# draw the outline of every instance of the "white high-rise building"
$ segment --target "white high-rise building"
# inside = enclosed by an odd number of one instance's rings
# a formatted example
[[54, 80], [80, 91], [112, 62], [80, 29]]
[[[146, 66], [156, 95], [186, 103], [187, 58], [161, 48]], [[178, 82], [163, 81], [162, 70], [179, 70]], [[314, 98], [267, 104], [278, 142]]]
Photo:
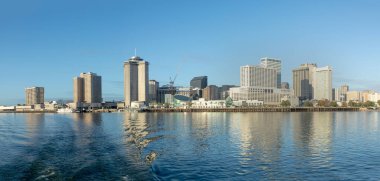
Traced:
[[254, 86], [261, 87], [270, 87], [272, 88], [277, 87], [277, 73], [276, 69], [270, 68], [265, 68], [260, 66], [256, 66], [246, 65], [247, 66], [242, 66], [240, 69], [240, 81], [241, 87], [250, 87]]
[[314, 90], [314, 99], [319, 100], [325, 99], [332, 100], [332, 68], [328, 66], [324, 67], [318, 68], [316, 68], [314, 76], [314, 81], [315, 79], [314, 85], [315, 83]]
[[278, 80], [281, 76], [281, 67], [281, 62], [278, 60], [271, 60], [266, 58], [261, 60], [261, 65], [255, 66], [248, 65], [240, 67], [240, 87], [234, 87], [229, 89], [229, 93], [232, 100], [237, 101], [261, 101], [267, 105], [279, 105], [285, 98], [291, 102], [291, 105], [296, 106], [298, 105], [298, 98], [294, 96], [293, 90], [285, 89], [281, 89], [281, 81], [279, 84]]
[[145, 61], [141, 58], [137, 56], [134, 56], [124, 62], [124, 86], [125, 106], [130, 108], [131, 102], [136, 101], [148, 101], [149, 97], [149, 62]]
[[281, 66], [282, 68], [281, 64], [281, 60], [270, 58], [269, 58], [266, 57], [261, 59], [261, 67], [265, 68], [269, 68], [274, 69], [277, 71], [277, 80], [276, 85], [277, 83], [277, 88], [281, 88]]

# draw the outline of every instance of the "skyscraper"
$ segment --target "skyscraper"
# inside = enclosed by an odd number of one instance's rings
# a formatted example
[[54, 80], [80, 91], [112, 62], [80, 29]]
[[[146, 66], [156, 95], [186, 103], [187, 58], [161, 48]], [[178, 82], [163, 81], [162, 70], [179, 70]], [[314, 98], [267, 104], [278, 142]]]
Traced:
[[278, 77], [277, 70], [272, 68], [265, 68], [261, 66], [257, 66], [248, 65], [240, 67], [240, 79], [241, 87], [254, 87], [252, 86], [260, 87], [266, 87], [277, 88], [277, 79]]
[[269, 58], [266, 57], [261, 59], [261, 66], [264, 68], [268, 68], [275, 69], [277, 72], [277, 88], [281, 88], [281, 66], [282, 68], [281, 64], [281, 60], [270, 58]]
[[293, 70], [293, 87], [295, 95], [296, 96], [301, 100], [312, 100], [314, 97], [314, 84], [315, 70], [317, 66], [316, 64], [302, 64], [300, 67]]
[[[290, 104], [294, 106], [298, 105], [298, 98], [294, 97], [293, 90], [288, 89], [284, 89], [278, 88], [278, 79], [276, 79], [282, 75], [277, 71], [281, 70], [280, 66], [279, 61], [271, 61], [267, 59], [262, 60], [261, 64], [257, 66], [248, 65], [240, 67], [240, 87], [229, 88], [229, 92], [230, 96], [234, 101], [248, 101], [246, 100], [255, 101], [262, 101], [266, 105], [279, 105], [283, 99], [287, 99], [292, 103]], [[269, 63], [273, 63], [272, 65]]]
[[207, 87], [208, 83], [208, 77], [206, 76], [197, 76], [199, 77], [195, 77], [191, 80], [190, 85], [193, 89], [197, 88], [199, 89], [203, 89]]
[[76, 103], [101, 103], [102, 101], [102, 84], [101, 77], [94, 73], [90, 72], [88, 73], [81, 73], [79, 77], [74, 77], [73, 81], [74, 83], [74, 97], [73, 102]]
[[332, 71], [331, 67], [327, 66], [326, 67], [318, 68], [316, 69], [315, 74], [315, 83], [314, 92], [315, 94], [314, 99], [319, 100], [325, 99], [332, 100]]
[[158, 82], [154, 80], [149, 80], [149, 102], [158, 102], [158, 96], [159, 82]]
[[42, 87], [30, 87], [25, 89], [26, 105], [44, 104], [44, 88]]
[[132, 101], [148, 101], [149, 97], [149, 62], [145, 61], [141, 58], [137, 56], [134, 56], [124, 62], [124, 89], [125, 103], [126, 107], [130, 107]]

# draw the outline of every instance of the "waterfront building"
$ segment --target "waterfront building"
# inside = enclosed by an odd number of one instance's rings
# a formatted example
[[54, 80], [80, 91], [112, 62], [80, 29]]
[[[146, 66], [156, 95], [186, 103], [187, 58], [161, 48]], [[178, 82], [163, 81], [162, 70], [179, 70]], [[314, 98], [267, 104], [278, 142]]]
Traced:
[[101, 103], [102, 101], [102, 80], [101, 76], [100, 76], [95, 73], [90, 72], [88, 73], [81, 73], [79, 77], [74, 77], [73, 80], [74, 84], [73, 88], [74, 96], [73, 102], [76, 104], [81, 103], [93, 104], [94, 103]]
[[193, 88], [203, 89], [207, 87], [208, 83], [208, 77], [206, 76], [197, 76], [199, 77], [194, 77], [190, 82], [190, 86]]
[[301, 100], [312, 100], [314, 97], [314, 90], [313, 86], [315, 81], [314, 80], [315, 68], [316, 70], [317, 65], [315, 64], [301, 64], [301, 66], [293, 70], [293, 87], [295, 96], [296, 96]]
[[368, 100], [376, 103], [380, 100], [380, 93], [377, 93], [375, 92], [368, 95]]
[[334, 87], [332, 90], [332, 101], [336, 101], [336, 96], [335, 98], [336, 94], [336, 89]]
[[229, 98], [229, 89], [233, 87], [238, 87], [234, 85], [221, 85], [223, 86], [219, 87], [219, 99], [223, 99], [223, 100], [227, 98], [228, 96]]
[[360, 102], [361, 100], [361, 92], [359, 91], [348, 91], [347, 94], [347, 102], [351, 101]]
[[155, 80], [149, 80], [149, 102], [158, 102], [158, 96], [159, 82], [158, 82]]
[[275, 69], [277, 73], [276, 72], [277, 76], [277, 80], [276, 85], [277, 83], [277, 88], [281, 89], [281, 60], [280, 60], [266, 57], [261, 59], [261, 67], [271, 69]]
[[349, 90], [349, 86], [347, 85], [342, 85], [342, 86], [336, 89], [335, 90], [335, 99], [333, 100], [341, 102], [346, 102], [347, 100], [347, 93]]
[[130, 107], [131, 103], [131, 102], [135, 101], [144, 102], [148, 101], [149, 97], [148, 92], [149, 94], [149, 62], [148, 62], [137, 56], [134, 56], [124, 62], [124, 93], [125, 99], [124, 99], [126, 107]]
[[245, 65], [247, 66], [242, 66], [240, 69], [240, 79], [241, 87], [268, 87], [277, 88], [277, 73], [276, 69], [270, 68], [266, 68], [259, 66]]
[[364, 90], [366, 91], [361, 91], [361, 97], [360, 101], [363, 102], [371, 101], [370, 100], [369, 95], [370, 97], [370, 95], [375, 93], [375, 91], [371, 90]]
[[29, 87], [31, 88], [26, 88], [25, 91], [26, 105], [31, 106], [29, 105], [42, 104], [44, 103], [44, 88], [42, 87]]
[[263, 104], [270, 105], [279, 105], [283, 97], [288, 96], [292, 99], [295, 99], [292, 101], [292, 106], [298, 105], [298, 99], [294, 95], [293, 90], [285, 89], [278, 88], [278, 81], [277, 83], [278, 74], [276, 69], [272, 67], [266, 69], [263, 65], [259, 66], [255, 66], [248, 65], [240, 67], [240, 87], [230, 88], [230, 96], [233, 101], [246, 101], [251, 100], [263, 101]]
[[158, 91], [157, 100], [158, 98], [158, 103], [165, 103], [165, 95], [168, 94], [175, 95], [176, 93], [176, 88], [168, 85], [163, 85], [165, 86], [159, 87]]
[[207, 86], [207, 87], [203, 89], [203, 97], [206, 101], [213, 100], [218, 100], [219, 98], [219, 88], [217, 86], [213, 85], [211, 85]]
[[315, 72], [315, 76], [314, 99], [319, 100], [327, 99], [328, 100], [332, 100], [332, 71], [331, 67], [327, 66], [326, 67], [316, 68]]

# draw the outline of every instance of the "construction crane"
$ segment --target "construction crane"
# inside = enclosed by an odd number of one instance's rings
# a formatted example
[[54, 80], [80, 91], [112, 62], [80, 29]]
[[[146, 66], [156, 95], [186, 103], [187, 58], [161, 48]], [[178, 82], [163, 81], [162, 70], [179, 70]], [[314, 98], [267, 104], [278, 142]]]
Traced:
[[173, 80], [170, 76], [169, 88], [170, 86], [171, 88], [175, 86], [174, 85], [176, 79], [178, 75], [177, 73], [174, 78]]

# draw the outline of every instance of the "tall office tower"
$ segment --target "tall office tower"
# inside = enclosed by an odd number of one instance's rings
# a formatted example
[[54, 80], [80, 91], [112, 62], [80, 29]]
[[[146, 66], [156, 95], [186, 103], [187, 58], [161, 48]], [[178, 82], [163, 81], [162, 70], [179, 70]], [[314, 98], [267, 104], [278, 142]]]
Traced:
[[314, 92], [315, 94], [314, 99], [319, 100], [325, 99], [332, 100], [332, 71], [331, 67], [327, 66], [326, 67], [318, 68], [316, 69], [315, 74], [315, 83]]
[[193, 89], [197, 88], [199, 89], [203, 89], [207, 87], [208, 83], [208, 77], [206, 76], [197, 76], [199, 77], [195, 77], [191, 80], [190, 85]]
[[293, 87], [295, 95], [296, 96], [301, 100], [312, 100], [314, 97], [314, 88], [313, 90], [314, 82], [315, 72], [317, 65], [315, 64], [302, 64], [300, 67], [293, 70]]
[[74, 97], [73, 102], [76, 103], [101, 103], [102, 101], [102, 84], [101, 77], [94, 73], [90, 72], [88, 73], [81, 73], [79, 77], [74, 77], [73, 81], [74, 83]]
[[126, 107], [130, 107], [132, 101], [148, 101], [149, 97], [149, 62], [148, 62], [137, 56], [134, 56], [124, 62], [124, 89], [125, 103]]
[[44, 104], [44, 88], [42, 87], [30, 87], [32, 88], [27, 88], [25, 89], [26, 105]]
[[347, 92], [349, 91], [349, 87], [346, 83], [344, 86], [343, 84], [340, 88], [339, 97], [340, 98], [339, 101], [346, 102], [347, 100]]
[[266, 68], [259, 66], [255, 66], [248, 65], [240, 67], [240, 81], [241, 87], [262, 87], [273, 88], [277, 88], [277, 77], [278, 73], [276, 69], [270, 68]]
[[159, 82], [158, 82], [154, 80], [149, 80], [149, 102], [158, 102], [158, 96]]
[[332, 90], [332, 101], [337, 101], [336, 98], [337, 100], [336, 95], [336, 91], [337, 91], [334, 87]]
[[218, 88], [218, 87], [214, 85], [211, 85], [207, 86], [207, 87], [203, 89], [203, 98], [208, 101], [209, 100], [217, 100], [219, 99]]
[[264, 68], [271, 68], [276, 70], [277, 72], [277, 88], [281, 89], [281, 60], [270, 58], [269, 58], [266, 57], [261, 59], [261, 66]]

